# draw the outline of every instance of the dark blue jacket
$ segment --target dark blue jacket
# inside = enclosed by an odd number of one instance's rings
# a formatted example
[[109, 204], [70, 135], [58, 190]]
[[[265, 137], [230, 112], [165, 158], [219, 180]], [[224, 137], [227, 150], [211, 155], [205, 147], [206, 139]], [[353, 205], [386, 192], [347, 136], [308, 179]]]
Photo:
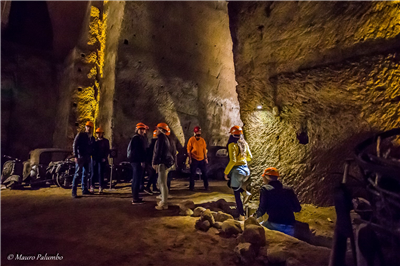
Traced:
[[76, 135], [76, 136], [73, 143], [73, 149], [74, 157], [79, 158], [88, 158], [92, 155], [93, 151], [93, 143], [95, 142], [95, 138], [92, 136], [88, 137], [90, 136], [85, 132], [81, 132]]
[[127, 157], [131, 163], [138, 163], [145, 162], [146, 160], [146, 150], [148, 145], [148, 141], [146, 136], [142, 136], [138, 134], [135, 134], [131, 140], [128, 146], [127, 153]]
[[301, 206], [293, 190], [289, 187], [283, 186], [280, 181], [271, 181], [262, 187], [260, 191], [260, 204], [258, 209], [256, 213], [256, 218], [263, 216], [266, 212], [269, 216], [268, 221], [270, 222], [289, 225], [294, 225], [295, 219], [293, 212], [298, 212], [301, 210]]
[[107, 159], [110, 152], [110, 149], [109, 140], [105, 138], [104, 138], [101, 140], [97, 139], [94, 143], [93, 153], [92, 157], [94, 161], [98, 162], [102, 162], [103, 159]]

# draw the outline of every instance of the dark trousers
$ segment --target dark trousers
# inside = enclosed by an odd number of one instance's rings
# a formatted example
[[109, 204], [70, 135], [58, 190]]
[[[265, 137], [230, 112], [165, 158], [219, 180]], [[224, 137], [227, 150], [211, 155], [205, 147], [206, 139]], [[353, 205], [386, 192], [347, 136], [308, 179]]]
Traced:
[[81, 178], [81, 183], [82, 191], [88, 191], [87, 187], [88, 177], [90, 177], [91, 173], [91, 163], [92, 165], [91, 159], [79, 158], [78, 161], [75, 166], [75, 172], [74, 177], [72, 183], [72, 194], [76, 196], [77, 191], [78, 179]]
[[108, 166], [108, 162], [107, 161], [103, 162], [98, 162], [93, 160], [93, 172], [91, 182], [91, 186], [95, 187], [94, 186], [95, 182], [98, 181], [99, 183], [99, 188], [103, 188], [104, 178], [105, 173]]
[[194, 188], [194, 182], [197, 168], [199, 168], [201, 171], [205, 189], [208, 189], [208, 180], [206, 174], [206, 165], [205, 160], [199, 161], [192, 158], [192, 162], [190, 166], [190, 170], [191, 174], [190, 179], [190, 187], [189, 187], [192, 191]]
[[135, 163], [131, 163], [132, 169], [132, 192], [133, 200], [138, 200], [139, 198], [139, 192], [140, 186], [143, 176], [143, 169], [140, 162], [136, 163], [135, 161]]
[[146, 186], [146, 190], [150, 190], [151, 184], [153, 188], [153, 190], [157, 190], [157, 183], [158, 175], [155, 170], [154, 170], [150, 164], [147, 164], [148, 180], [148, 182]]
[[244, 217], [245, 213], [243, 208], [243, 204], [241, 198], [241, 192], [243, 192], [243, 189], [239, 188], [234, 188], [232, 187], [233, 191], [234, 189], [234, 194], [237, 208], [239, 215], [243, 215]]

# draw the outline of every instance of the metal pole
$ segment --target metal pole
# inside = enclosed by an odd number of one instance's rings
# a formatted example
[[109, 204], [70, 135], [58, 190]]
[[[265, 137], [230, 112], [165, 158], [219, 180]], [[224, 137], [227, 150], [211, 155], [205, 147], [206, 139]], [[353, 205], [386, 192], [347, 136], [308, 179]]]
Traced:
[[112, 163], [111, 166], [110, 181], [110, 191], [112, 188], [112, 182], [113, 170], [114, 166], [113, 162], [114, 158], [111, 158]]

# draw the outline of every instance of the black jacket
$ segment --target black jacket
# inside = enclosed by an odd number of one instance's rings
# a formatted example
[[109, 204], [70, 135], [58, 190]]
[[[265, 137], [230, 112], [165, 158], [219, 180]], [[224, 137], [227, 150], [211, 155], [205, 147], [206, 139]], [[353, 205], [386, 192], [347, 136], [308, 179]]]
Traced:
[[168, 168], [170, 168], [175, 162], [176, 148], [174, 143], [169, 137], [164, 134], [160, 134], [155, 144], [153, 155], [152, 164], [155, 165], [163, 164]]
[[301, 206], [293, 190], [289, 187], [283, 186], [280, 181], [271, 181], [262, 187], [260, 193], [260, 204], [258, 209], [256, 213], [257, 218], [260, 217], [266, 213], [269, 215], [268, 221], [281, 224], [294, 225], [295, 219], [293, 212], [298, 212], [301, 210]]
[[101, 140], [97, 139], [94, 143], [93, 148], [93, 153], [92, 157], [94, 161], [98, 162], [102, 162], [102, 159], [107, 159], [110, 152], [110, 149], [109, 140], [105, 138], [104, 138]]
[[132, 162], [140, 163], [146, 161], [146, 150], [148, 145], [148, 141], [146, 136], [142, 136], [138, 134], [135, 134], [131, 140], [128, 146], [127, 153], [127, 157], [131, 163]]
[[85, 132], [81, 132], [76, 135], [76, 136], [73, 143], [73, 149], [74, 157], [79, 158], [87, 158], [91, 156], [93, 152], [93, 143], [95, 142], [95, 138], [92, 136], [88, 137], [90, 136]]

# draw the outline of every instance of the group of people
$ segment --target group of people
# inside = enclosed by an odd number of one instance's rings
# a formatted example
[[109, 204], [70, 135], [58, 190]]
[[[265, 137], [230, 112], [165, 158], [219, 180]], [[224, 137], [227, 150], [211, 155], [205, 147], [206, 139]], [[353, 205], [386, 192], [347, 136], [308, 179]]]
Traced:
[[[166, 123], [157, 123], [157, 128], [153, 133], [153, 138], [149, 146], [146, 134], [150, 127], [142, 123], [137, 123], [135, 133], [128, 146], [127, 155], [132, 167], [132, 204], [142, 203], [142, 199], [139, 195], [140, 187], [143, 183], [144, 171], [148, 173], [148, 182], [143, 191], [150, 194], [158, 191], [157, 183], [161, 194], [160, 199], [155, 208], [159, 210], [168, 209], [168, 198], [169, 190], [168, 173], [177, 168], [177, 153], [175, 144], [170, 135], [171, 130]], [[260, 191], [260, 202], [258, 210], [252, 215], [258, 219], [267, 213], [270, 219], [262, 224], [269, 229], [277, 230], [293, 236], [295, 218], [293, 212], [299, 212], [301, 207], [296, 195], [291, 188], [281, 185], [278, 169], [269, 166], [262, 175], [264, 184]], [[103, 187], [103, 176], [109, 152], [109, 141], [103, 137], [104, 131], [100, 128], [96, 129], [97, 140], [92, 135], [93, 123], [89, 121], [85, 127], [85, 132], [78, 133], [74, 141], [74, 153], [76, 164], [76, 169], [72, 186], [72, 196], [76, 198], [77, 182], [80, 174], [82, 178], [82, 194], [90, 194], [94, 192], [93, 180], [99, 180], [99, 190], [101, 194]], [[239, 220], [245, 220], [245, 213], [243, 205], [247, 203], [252, 195], [247, 190], [250, 181], [250, 171], [247, 163], [253, 158], [248, 144], [244, 138], [243, 131], [240, 126], [233, 126], [230, 130], [230, 135], [227, 145], [229, 157], [229, 162], [224, 171], [224, 176], [234, 193], [237, 208], [239, 215]], [[194, 181], [197, 169], [201, 170], [205, 190], [209, 190], [206, 169], [208, 162], [206, 141], [201, 137], [201, 128], [197, 126], [194, 130], [194, 135], [188, 141], [187, 150], [191, 173], [189, 189], [194, 191]], [[87, 189], [87, 180], [91, 167], [95, 170], [90, 182], [90, 190]]]

